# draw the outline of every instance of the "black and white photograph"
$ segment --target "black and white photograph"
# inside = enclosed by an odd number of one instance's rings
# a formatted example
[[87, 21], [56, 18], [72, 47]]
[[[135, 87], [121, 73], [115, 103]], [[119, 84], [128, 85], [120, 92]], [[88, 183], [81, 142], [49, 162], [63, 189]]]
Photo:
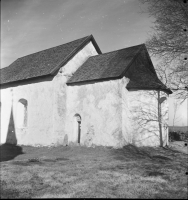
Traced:
[[1, 56], [0, 81], [0, 198], [4, 199], [35, 198], [67, 198], [160, 199], [188, 199], [188, 193], [188, 20], [188, 0], [1, 0]]

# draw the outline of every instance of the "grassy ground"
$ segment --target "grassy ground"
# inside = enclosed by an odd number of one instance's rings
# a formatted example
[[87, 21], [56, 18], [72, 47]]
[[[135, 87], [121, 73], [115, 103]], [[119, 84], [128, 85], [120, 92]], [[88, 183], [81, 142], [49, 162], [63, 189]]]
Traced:
[[56, 147], [52, 148], [42, 147], [26, 147], [28, 146], [15, 147], [8, 145], [4, 145], [0, 147], [1, 153], [1, 198], [59, 198], [57, 197], [65, 198], [69, 197], [80, 198], [105, 198], [182, 198], [187, 199], [188, 195], [187, 186], [187, 178], [185, 174], [187, 169], [187, 154], [175, 150], [160, 148], [143, 147], [139, 148], [129, 145], [121, 149], [117, 149], [101, 147], [90, 148], [82, 147]]

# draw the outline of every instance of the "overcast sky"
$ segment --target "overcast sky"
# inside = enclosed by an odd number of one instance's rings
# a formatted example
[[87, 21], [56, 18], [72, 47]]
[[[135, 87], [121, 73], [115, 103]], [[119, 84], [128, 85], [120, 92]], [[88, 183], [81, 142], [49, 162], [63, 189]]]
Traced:
[[[62, 44], [91, 34], [93, 35], [100, 48], [103, 53], [140, 44], [145, 42], [152, 30], [151, 28], [153, 19], [149, 18], [147, 14], [142, 12], [144, 6], [137, 0], [2, 0], [1, 9], [1, 68], [6, 67], [18, 58], [35, 52]], [[186, 103], [184, 103], [183, 108], [180, 112], [180, 115], [183, 116], [180, 125], [186, 125], [187, 121], [187, 110]], [[171, 113], [173, 110], [172, 101], [170, 101]], [[155, 60], [152, 59], [154, 64], [155, 66]]]

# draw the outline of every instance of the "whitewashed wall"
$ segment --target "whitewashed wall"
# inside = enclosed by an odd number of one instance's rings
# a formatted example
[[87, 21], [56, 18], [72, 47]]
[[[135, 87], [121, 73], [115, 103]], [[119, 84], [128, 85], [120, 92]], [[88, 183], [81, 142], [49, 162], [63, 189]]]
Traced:
[[69, 86], [67, 90], [67, 102], [66, 104], [67, 108], [66, 125], [65, 132], [69, 134], [68, 136], [69, 142], [77, 143], [77, 133], [75, 133], [74, 115], [78, 113], [81, 117], [81, 145], [91, 146], [92, 144], [106, 146], [123, 146], [125, 143], [124, 138], [122, 134], [122, 114], [121, 99], [117, 94], [117, 92], [121, 86], [121, 80], [111, 80], [113, 81], [108, 81], [92, 83], [83, 85]]
[[[124, 78], [122, 80], [124, 85], [122, 93], [123, 98], [122, 99], [122, 109], [123, 107], [122, 113], [123, 117], [122, 126], [123, 132], [126, 136], [125, 137], [128, 143], [134, 144], [138, 146], [159, 146], [160, 142], [159, 134], [158, 113], [157, 91], [140, 90], [138, 91], [127, 91], [126, 87], [128, 80]], [[164, 146], [168, 142], [167, 139], [168, 129], [165, 129], [168, 123], [168, 99], [162, 103], [162, 126], [163, 140]], [[168, 98], [164, 92], [161, 92], [161, 96], [164, 96]]]
[[[40, 83], [35, 83], [13, 87], [1, 90], [1, 102], [2, 106], [1, 113], [1, 143], [5, 143], [8, 138], [8, 143], [13, 143], [29, 145], [45, 144], [49, 144], [52, 134], [52, 119], [53, 103], [53, 99], [49, 97], [53, 94], [52, 82], [41, 79]], [[28, 106], [27, 108], [28, 112], [27, 123], [27, 127], [20, 127], [18, 118], [20, 118], [19, 102], [20, 99], [26, 99], [28, 102]], [[11, 119], [11, 114], [12, 112], [13, 119]]]
[[[77, 126], [74, 122], [74, 114], [80, 114], [82, 118], [81, 127], [81, 144], [89, 146], [93, 144], [97, 145], [121, 147], [126, 144], [134, 144], [138, 146], [159, 146], [159, 128], [157, 116], [157, 105], [158, 107], [156, 96], [152, 94], [155, 91], [147, 91], [143, 90], [137, 91], [129, 91], [125, 88], [130, 79], [124, 77], [124, 78], [118, 80], [114, 80], [74, 86], [69, 86], [67, 92], [67, 111], [65, 132], [68, 133], [69, 144], [71, 142], [77, 143], [78, 135], [75, 131], [75, 126]], [[168, 122], [168, 104], [166, 100], [162, 105], [163, 124]], [[163, 141], [165, 145], [167, 141], [167, 130], [163, 130]], [[146, 124], [139, 124], [142, 120], [140, 119], [147, 119]], [[142, 113], [139, 112], [141, 108]]]
[[[46, 80], [46, 78], [42, 78], [35, 83], [31, 81], [31, 84], [24, 84], [13, 87], [10, 87], [6, 89], [1, 89], [1, 137], [0, 142], [5, 143], [8, 137], [8, 143], [13, 143], [36, 146], [41, 145], [47, 145], [62, 144], [65, 134], [64, 127], [65, 123], [66, 109], [66, 82], [68, 78], [72, 75], [80, 65], [84, 63], [87, 58], [92, 55], [96, 55], [97, 53], [92, 43], [90, 42], [71, 59], [60, 71], [53, 79]], [[28, 100], [28, 120], [27, 127], [23, 128], [19, 128], [17, 123], [17, 119], [19, 116], [17, 106], [18, 108], [18, 102], [21, 98]], [[11, 114], [11, 109], [13, 116], [13, 123], [9, 125]]]
[[69, 61], [63, 68], [59, 70], [58, 74], [54, 77], [53, 83], [54, 93], [53, 120], [53, 143], [59, 145], [66, 145], [67, 143], [67, 138], [69, 133], [66, 132], [65, 126], [67, 114], [66, 113], [68, 112], [67, 103], [68, 105], [71, 103], [69, 98], [67, 96], [67, 91], [69, 87], [66, 83], [68, 80], [77, 69], [92, 55], [96, 55], [98, 54], [95, 48], [92, 43], [93, 42], [90, 42]]

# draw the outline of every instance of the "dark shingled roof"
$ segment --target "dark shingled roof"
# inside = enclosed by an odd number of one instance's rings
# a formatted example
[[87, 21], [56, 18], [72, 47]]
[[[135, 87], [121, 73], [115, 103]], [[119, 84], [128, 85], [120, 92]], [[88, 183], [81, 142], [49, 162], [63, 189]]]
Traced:
[[74, 74], [69, 80], [67, 84], [71, 85], [72, 84], [82, 83], [92, 81], [108, 80], [117, 78], [121, 78], [124, 76], [129, 78], [130, 80], [127, 86], [127, 89], [147, 89], [154, 90], [152, 89], [161, 90], [170, 94], [171, 92], [158, 78], [146, 48], [144, 44], [135, 46], [103, 54], [90, 57]]
[[108, 78], [116, 78], [121, 76], [122, 74], [128, 67], [133, 60], [136, 55], [139, 51], [141, 49], [142, 45], [138, 45], [138, 46], [131, 47], [111, 52], [98, 55], [90, 57], [74, 74], [69, 80], [68, 83], [73, 83], [86, 81], [103, 79]]
[[94, 44], [99, 54], [101, 52], [92, 35], [86, 37], [85, 37], [84, 37], [68, 43], [51, 48], [38, 52], [19, 58], [7, 67], [4, 68], [0, 70], [1, 78], [1, 85], [7, 83], [18, 81], [31, 78], [52, 74], [65, 64], [76, 52], [91, 40]]
[[170, 94], [172, 93], [158, 78], [155, 74], [151, 73], [151, 71], [147, 70], [148, 69], [143, 66], [141, 65], [142, 66], [137, 66], [137, 68], [136, 72], [131, 78], [128, 84], [127, 85], [127, 89], [129, 90], [134, 89], [138, 89], [142, 90], [143, 89], [150, 90], [154, 89], [163, 91]]
[[48, 75], [55, 75], [56, 71], [65, 64], [82, 48], [91, 40], [96, 49], [99, 55], [93, 56], [88, 59], [73, 75], [66, 84], [74, 84], [92, 81], [97, 81], [115, 79], [121, 78], [124, 76], [129, 78], [130, 80], [127, 86], [127, 89], [152, 89], [161, 90], [168, 93], [172, 93], [158, 78], [148, 53], [146, 48], [144, 44], [138, 45], [107, 53], [102, 54], [99, 48], [92, 35], [91, 35], [65, 44], [48, 49], [38, 52], [19, 58], [7, 67], [0, 70], [1, 78], [1, 85], [9, 83], [38, 77]]

